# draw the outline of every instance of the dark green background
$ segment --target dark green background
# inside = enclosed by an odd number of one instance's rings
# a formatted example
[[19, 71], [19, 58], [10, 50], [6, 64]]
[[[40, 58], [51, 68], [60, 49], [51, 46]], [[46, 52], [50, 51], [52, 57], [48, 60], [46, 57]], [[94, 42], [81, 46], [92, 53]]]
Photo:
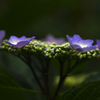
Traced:
[[100, 26], [100, 1], [98, 0], [56, 0], [0, 0], [0, 27], [1, 31], [2, 29], [6, 31], [7, 34], [6, 35], [7, 39], [10, 35], [22, 36], [23, 35], [31, 36], [34, 35], [38, 38], [37, 39], [43, 38], [49, 33], [50, 33], [57, 37], [65, 37], [66, 34], [70, 35], [77, 34], [81, 35], [84, 38], [89, 38], [94, 39], [98, 38], [99, 40]]

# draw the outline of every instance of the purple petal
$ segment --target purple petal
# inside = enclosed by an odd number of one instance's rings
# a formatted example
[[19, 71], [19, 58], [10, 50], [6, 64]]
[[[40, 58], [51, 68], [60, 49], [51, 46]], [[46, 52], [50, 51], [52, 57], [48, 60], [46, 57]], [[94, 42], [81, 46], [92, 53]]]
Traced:
[[84, 51], [89, 51], [97, 48], [97, 46], [93, 46], [82, 48], [78, 45], [71, 45], [72, 48], [76, 50], [81, 52], [83, 51], [86, 52]]
[[81, 48], [81, 46], [74, 44], [70, 46], [75, 49], [80, 48]]
[[92, 40], [88, 40], [90, 39], [86, 40], [83, 40], [79, 41], [78, 45], [79, 44], [84, 45], [91, 46], [94, 41]]
[[24, 41], [27, 40], [26, 36], [23, 36], [19, 38], [20, 41]]
[[79, 35], [75, 35], [71, 38], [74, 39], [72, 41], [77, 43], [78, 42], [82, 40], [82, 39]]
[[85, 51], [89, 51], [97, 48], [97, 46], [89, 46], [91, 47], [82, 48], [84, 52]]
[[8, 41], [3, 41], [10, 45], [15, 46], [15, 45]]
[[37, 37], [34, 36], [28, 39], [29, 42], [33, 40], [33, 39]]
[[23, 36], [19, 38], [15, 36], [11, 36], [9, 40], [10, 41], [3, 41], [7, 43], [8, 43], [8, 44], [13, 46], [14, 47], [22, 47], [26, 45], [32, 40], [36, 37], [34, 36], [28, 39], [24, 36]]
[[3, 30], [1, 30], [0, 33], [0, 43], [2, 41], [5, 35], [5, 31]]
[[100, 40], [97, 40], [97, 44], [99, 51], [100, 49]]
[[28, 44], [30, 42], [28, 41], [23, 41], [19, 42], [15, 45], [8, 41], [3, 41], [10, 45], [14, 46], [15, 47], [22, 47]]
[[75, 44], [76, 45], [71, 45], [72, 48], [78, 51], [83, 51], [83, 50], [80, 46]]
[[[74, 35], [71, 39], [67, 34], [66, 36], [69, 42], [71, 47], [76, 50], [79, 51], [89, 51], [97, 48], [97, 46], [92, 46], [92, 43], [95, 41], [91, 40], [87, 39], [88, 40], [84, 40], [78, 35]], [[99, 46], [100, 46], [100, 45], [99, 44]]]
[[61, 44], [65, 42], [66, 41], [62, 38], [58, 38], [58, 39], [53, 36], [50, 34], [48, 34], [45, 39], [41, 40], [45, 42], [55, 42], [57, 44]]
[[48, 34], [45, 40], [51, 42], [53, 42], [55, 38], [50, 34]]
[[68, 40], [68, 42], [72, 43], [72, 38], [70, 38], [67, 34], [66, 36]]
[[74, 43], [75, 44], [82, 40], [82, 38], [78, 35], [74, 35], [72, 38], [67, 35], [66, 36], [67, 38], [70, 43], [73, 44]]
[[30, 42], [28, 41], [21, 41], [17, 43], [16, 47], [22, 47], [28, 44]]
[[54, 42], [58, 44], [61, 44], [65, 42], [66, 41], [62, 38], [58, 39], [57, 38]]
[[9, 40], [9, 42], [13, 43], [14, 42], [18, 42], [19, 41], [18, 37], [14, 36], [11, 36]]

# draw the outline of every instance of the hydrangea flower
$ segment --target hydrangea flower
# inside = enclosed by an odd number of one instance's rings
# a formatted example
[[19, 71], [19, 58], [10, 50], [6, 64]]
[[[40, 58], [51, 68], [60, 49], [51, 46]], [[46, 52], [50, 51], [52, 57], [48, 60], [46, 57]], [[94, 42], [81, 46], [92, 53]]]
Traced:
[[0, 43], [1, 43], [5, 35], [5, 31], [3, 30], [1, 30], [0, 33]]
[[89, 39], [85, 40], [84, 40], [78, 35], [74, 35], [73, 37], [69, 37], [67, 34], [66, 36], [69, 42], [71, 47], [76, 50], [79, 51], [89, 51], [97, 48], [97, 46], [94, 46], [92, 45], [94, 41]]
[[34, 36], [30, 38], [25, 38], [27, 37], [23, 36], [19, 38], [15, 36], [11, 36], [9, 40], [7, 41], [3, 41], [9, 44], [10, 45], [11, 45], [16, 48], [16, 47], [19, 48], [17, 47], [22, 47], [26, 45], [36, 37]]
[[57, 44], [61, 44], [65, 42], [66, 41], [62, 38], [56, 39], [58, 38], [56, 38], [50, 34], [48, 34], [45, 39], [41, 40], [44, 42], [55, 42]]
[[99, 51], [100, 49], [100, 40], [97, 40], [97, 44]]

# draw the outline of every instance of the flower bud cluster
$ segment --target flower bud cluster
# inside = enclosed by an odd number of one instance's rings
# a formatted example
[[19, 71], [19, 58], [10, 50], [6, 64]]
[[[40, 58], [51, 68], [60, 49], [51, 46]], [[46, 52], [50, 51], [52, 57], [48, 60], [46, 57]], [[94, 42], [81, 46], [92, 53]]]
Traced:
[[59, 58], [61, 57], [65, 59], [69, 58], [73, 58], [73, 59], [77, 58], [81, 59], [86, 58], [96, 58], [100, 56], [100, 53], [98, 48], [88, 51], [82, 52], [80, 52], [74, 49], [70, 46], [69, 42], [67, 42], [63, 44], [59, 45], [55, 43], [45, 42], [44, 42], [37, 40], [34, 40], [30, 41], [30, 43], [20, 48], [15, 48], [12, 46], [4, 42], [2, 44], [2, 49], [3, 49], [16, 55], [24, 54], [25, 55], [35, 55], [40, 56], [40, 55], [45, 57], [48, 58]]

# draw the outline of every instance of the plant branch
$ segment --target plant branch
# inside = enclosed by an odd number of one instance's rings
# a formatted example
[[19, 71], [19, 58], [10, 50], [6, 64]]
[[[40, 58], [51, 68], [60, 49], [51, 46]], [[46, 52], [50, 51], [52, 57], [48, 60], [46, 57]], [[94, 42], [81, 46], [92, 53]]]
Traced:
[[28, 57], [26, 58], [25, 56], [26, 60], [20, 56], [17, 56], [28, 65], [32, 72], [36, 81], [37, 81], [37, 83], [39, 86], [42, 92], [43, 93], [47, 96], [46, 92], [45, 91], [38, 78], [31, 64], [31, 60], [30, 57]]
[[47, 74], [49, 69], [49, 65], [50, 61], [47, 59], [45, 59], [45, 62], [47, 63], [43, 63], [43, 59], [39, 57], [39, 60], [41, 64], [43, 69], [42, 72], [44, 82], [45, 90], [47, 93], [49, 97], [50, 93], [48, 92], [50, 92], [49, 87], [49, 79], [48, 74]]
[[64, 82], [65, 76], [64, 78], [63, 72], [64, 62], [63, 62], [60, 60], [59, 59], [60, 65], [60, 77], [58, 85], [54, 94], [52, 98], [52, 100], [56, 100], [55, 99], [57, 96]]

